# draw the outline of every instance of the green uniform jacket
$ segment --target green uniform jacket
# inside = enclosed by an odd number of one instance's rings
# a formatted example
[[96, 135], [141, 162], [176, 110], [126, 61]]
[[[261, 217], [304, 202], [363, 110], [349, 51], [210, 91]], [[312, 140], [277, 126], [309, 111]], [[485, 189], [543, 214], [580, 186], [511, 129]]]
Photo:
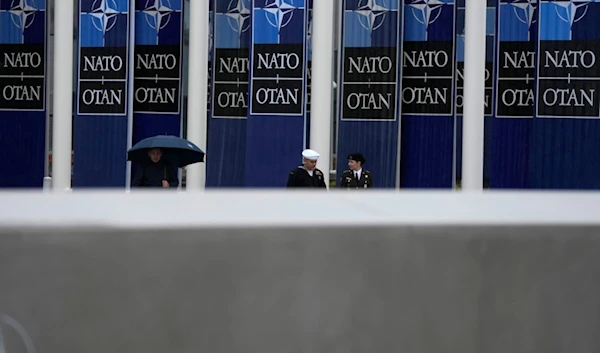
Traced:
[[352, 170], [346, 170], [343, 172], [339, 182], [339, 187], [342, 188], [353, 189], [357, 189], [372, 188], [372, 175], [369, 171], [362, 169], [360, 180], [356, 178]]

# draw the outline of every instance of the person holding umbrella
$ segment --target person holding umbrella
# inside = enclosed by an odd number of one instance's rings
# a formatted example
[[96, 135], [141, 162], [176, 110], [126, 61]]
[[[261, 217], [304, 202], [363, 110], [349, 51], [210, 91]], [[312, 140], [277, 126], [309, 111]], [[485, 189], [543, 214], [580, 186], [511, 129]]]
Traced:
[[139, 142], [127, 152], [127, 160], [140, 163], [142, 167], [136, 174], [132, 180], [132, 187], [153, 187], [170, 188], [177, 187], [179, 183], [175, 169], [199, 162], [203, 162], [205, 153], [195, 145], [189, 141], [175, 136], [164, 135], [160, 135], [144, 139]]
[[179, 183], [177, 175], [174, 171], [174, 167], [169, 163], [161, 160], [162, 154], [162, 150], [159, 148], [153, 148], [148, 151], [149, 161], [141, 166], [136, 173], [131, 183], [132, 187], [160, 187], [164, 188], [177, 187]]

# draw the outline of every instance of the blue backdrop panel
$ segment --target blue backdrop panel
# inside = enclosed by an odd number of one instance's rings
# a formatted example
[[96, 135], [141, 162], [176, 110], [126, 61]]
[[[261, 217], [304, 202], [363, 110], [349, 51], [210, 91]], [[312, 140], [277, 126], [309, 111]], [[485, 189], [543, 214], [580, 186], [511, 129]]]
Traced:
[[46, 0], [40, 0], [33, 4], [26, 4], [22, 2], [9, 0], [0, 0], [0, 149], [3, 153], [2, 161], [3, 167], [0, 177], [0, 187], [42, 187], [46, 154], [45, 144], [46, 128], [46, 75], [47, 71], [46, 46]]
[[600, 115], [600, 63], [598, 59], [600, 52], [600, 3], [593, 1], [544, 1], [540, 2], [538, 55], [537, 76], [537, 104], [533, 130], [531, 184], [533, 188], [591, 189], [600, 189]]
[[306, 48], [308, 17], [304, 0], [252, 0], [253, 8], [250, 58], [251, 62], [249, 110], [247, 124], [245, 186], [254, 187], [285, 187], [288, 173], [301, 162], [301, 152], [305, 145]]
[[252, 0], [215, 0], [214, 5], [215, 10], [213, 26], [213, 35], [214, 43], [212, 57], [212, 84], [211, 109], [208, 132], [207, 165], [207, 187], [240, 187], [244, 185], [244, 174], [246, 159], [246, 132], [248, 101], [248, 84], [249, 52]]
[[375, 2], [364, 0], [345, 0], [343, 4], [340, 74], [339, 79], [339, 106], [337, 175], [340, 176], [344, 170], [348, 169], [346, 156], [352, 153], [361, 152], [367, 160], [365, 168], [372, 172], [374, 177], [373, 186], [381, 188], [394, 188], [398, 186], [399, 134], [400, 109], [399, 96], [400, 55], [402, 51], [401, 35], [402, 9], [397, 0]]
[[135, 4], [136, 8], [135, 37], [134, 96], [133, 145], [145, 138], [158, 135], [169, 135], [180, 136], [181, 129], [182, 99], [183, 35], [183, 0], [136, 0]]
[[530, 184], [529, 178], [531, 137], [535, 99], [534, 86], [536, 55], [536, 43], [538, 35], [537, 26], [538, 11], [536, 1], [524, 1], [500, 0], [497, 12], [497, 53], [496, 82], [496, 96], [495, 117], [493, 121], [490, 164], [490, 188], [528, 188]]
[[400, 182], [402, 187], [413, 188], [451, 188], [454, 184], [454, 180], [455, 124], [454, 112], [455, 102], [454, 96], [455, 76], [455, 0], [430, 1], [424, 0], [404, 0], [404, 31], [402, 83], [401, 172]]
[[129, 56], [129, 0], [79, 0], [79, 18], [77, 90], [77, 107], [73, 133], [74, 162], [73, 173], [73, 187], [124, 187], [126, 176], [127, 131]]
[[[492, 133], [494, 94], [494, 77], [496, 38], [495, 37], [496, 30], [497, 0], [487, 0], [486, 37], [486, 51], [485, 94], [484, 150], [484, 165], [483, 176], [485, 180], [489, 179], [489, 164], [491, 148], [491, 133]], [[457, 0], [457, 19], [456, 24], [457, 28], [456, 51], [457, 73], [456, 82], [456, 152], [455, 156], [456, 180], [462, 179], [462, 142], [464, 91], [464, 62], [465, 50], [464, 46], [465, 10], [465, 0]]]

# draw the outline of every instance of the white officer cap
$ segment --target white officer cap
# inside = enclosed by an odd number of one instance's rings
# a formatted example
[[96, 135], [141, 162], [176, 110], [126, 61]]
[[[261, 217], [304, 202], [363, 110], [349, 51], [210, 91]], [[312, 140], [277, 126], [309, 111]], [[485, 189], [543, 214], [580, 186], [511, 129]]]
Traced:
[[307, 149], [302, 152], [302, 156], [306, 159], [310, 160], [314, 160], [316, 161], [321, 156], [316, 151], [309, 149]]

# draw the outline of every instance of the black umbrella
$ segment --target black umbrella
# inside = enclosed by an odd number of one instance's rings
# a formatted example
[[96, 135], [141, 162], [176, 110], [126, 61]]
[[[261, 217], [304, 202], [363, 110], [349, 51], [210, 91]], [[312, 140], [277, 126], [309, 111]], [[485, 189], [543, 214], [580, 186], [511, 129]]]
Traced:
[[205, 161], [204, 160], [205, 153], [199, 147], [187, 140], [175, 136], [165, 135], [160, 135], [147, 138], [134, 145], [127, 153], [127, 160], [142, 163], [148, 161], [148, 151], [155, 148], [159, 148], [163, 151], [161, 159], [171, 164], [175, 167], [181, 168], [187, 165]]

